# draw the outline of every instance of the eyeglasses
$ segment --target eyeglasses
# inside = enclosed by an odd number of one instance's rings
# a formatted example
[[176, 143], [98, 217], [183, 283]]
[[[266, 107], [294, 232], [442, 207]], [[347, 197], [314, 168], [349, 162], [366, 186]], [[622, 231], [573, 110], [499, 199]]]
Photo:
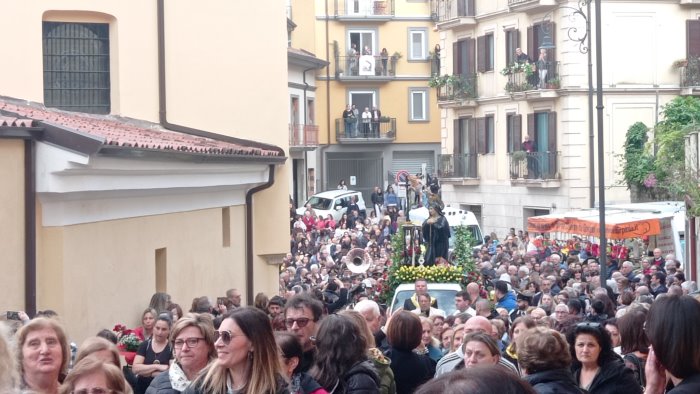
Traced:
[[600, 323], [594, 322], [581, 322], [576, 325], [576, 327], [587, 327], [599, 329], [601, 325]]
[[83, 389], [72, 391], [71, 390], [71, 394], [121, 394], [121, 392], [105, 388], [99, 387], [92, 387], [94, 388], [87, 389]]
[[221, 339], [224, 344], [225, 345], [229, 345], [231, 341], [234, 337], [242, 336], [246, 336], [242, 334], [236, 335], [232, 334], [231, 331], [227, 330], [222, 330], [224, 331], [214, 331], [214, 342], [217, 342], [221, 337]]
[[292, 328], [294, 325], [295, 322], [299, 328], [303, 328], [312, 320], [308, 318], [300, 318], [296, 319], [288, 318], [285, 320], [285, 324], [287, 328]]
[[199, 341], [204, 340], [204, 338], [188, 338], [183, 340], [181, 339], [175, 340], [173, 344], [175, 349], [179, 349], [183, 347], [184, 343], [185, 345], [186, 343], [188, 348], [193, 348], [197, 346]]

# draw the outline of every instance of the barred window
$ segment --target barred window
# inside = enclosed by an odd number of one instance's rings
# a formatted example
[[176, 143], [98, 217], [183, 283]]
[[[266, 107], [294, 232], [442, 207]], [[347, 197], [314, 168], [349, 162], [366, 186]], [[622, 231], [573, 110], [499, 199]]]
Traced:
[[100, 23], [83, 23], [43, 22], [44, 105], [70, 111], [98, 114], [109, 114], [111, 109], [110, 90], [109, 24]]

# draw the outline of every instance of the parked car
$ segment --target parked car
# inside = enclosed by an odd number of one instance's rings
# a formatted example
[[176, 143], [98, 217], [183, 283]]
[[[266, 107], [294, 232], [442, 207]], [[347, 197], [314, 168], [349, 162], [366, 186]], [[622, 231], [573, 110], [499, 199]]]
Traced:
[[366, 218], [366, 206], [361, 192], [349, 190], [332, 190], [316, 194], [310, 197], [301, 207], [297, 208], [296, 213], [300, 215], [304, 214], [307, 204], [313, 208], [317, 215], [325, 217], [330, 213], [337, 222], [347, 210], [347, 208], [353, 196], [357, 198], [357, 204], [360, 209], [360, 216]]
[[[438, 309], [444, 310], [447, 315], [455, 314], [453, 313], [456, 311], [455, 298], [456, 293], [463, 290], [460, 284], [456, 283], [428, 283], [428, 292], [432, 298], [437, 299]], [[403, 307], [405, 300], [411, 297], [415, 292], [415, 285], [412, 283], [399, 284], [395, 291], [390, 309], [392, 312], [399, 308]]]

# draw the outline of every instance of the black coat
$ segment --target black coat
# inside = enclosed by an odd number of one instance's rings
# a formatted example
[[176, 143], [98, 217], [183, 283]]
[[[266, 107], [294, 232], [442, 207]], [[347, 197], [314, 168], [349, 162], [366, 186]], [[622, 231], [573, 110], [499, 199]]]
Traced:
[[[618, 393], [633, 394], [641, 394], [642, 390], [637, 382], [633, 372], [625, 366], [622, 360], [618, 358], [600, 366], [600, 370], [593, 380], [588, 390], [588, 394], [614, 394]], [[580, 366], [572, 371], [576, 382], [579, 382], [580, 376], [581, 368]]]
[[379, 394], [380, 379], [371, 361], [365, 359], [365, 361], [355, 364], [343, 377], [346, 394]]
[[182, 392], [173, 389], [170, 380], [167, 370], [157, 375], [153, 380], [150, 385], [147, 389], [145, 393], [148, 394], [177, 394]]
[[582, 394], [583, 392], [576, 383], [570, 371], [566, 369], [556, 369], [554, 370], [544, 371], [525, 376], [524, 379], [530, 383], [538, 394]]
[[386, 356], [391, 359], [391, 368], [394, 373], [396, 385], [397, 393], [406, 394], [413, 393], [418, 387], [432, 378], [435, 374], [435, 362], [426, 355], [419, 355], [410, 351], [399, 350], [392, 347], [386, 352]]

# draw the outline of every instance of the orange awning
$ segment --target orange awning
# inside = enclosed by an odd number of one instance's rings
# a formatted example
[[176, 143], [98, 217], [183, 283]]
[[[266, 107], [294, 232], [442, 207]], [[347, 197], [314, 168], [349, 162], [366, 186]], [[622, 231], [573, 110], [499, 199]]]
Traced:
[[[533, 217], [528, 218], [528, 231], [540, 233], [559, 232], [585, 236], [599, 237], [600, 233], [600, 226], [598, 220], [568, 217], [559, 217], [552, 215], [545, 215], [547, 216]], [[614, 223], [606, 223], [606, 237], [609, 239], [621, 239], [657, 235], [661, 233], [661, 225], [658, 218], [647, 218], [649, 219], [636, 220]]]

